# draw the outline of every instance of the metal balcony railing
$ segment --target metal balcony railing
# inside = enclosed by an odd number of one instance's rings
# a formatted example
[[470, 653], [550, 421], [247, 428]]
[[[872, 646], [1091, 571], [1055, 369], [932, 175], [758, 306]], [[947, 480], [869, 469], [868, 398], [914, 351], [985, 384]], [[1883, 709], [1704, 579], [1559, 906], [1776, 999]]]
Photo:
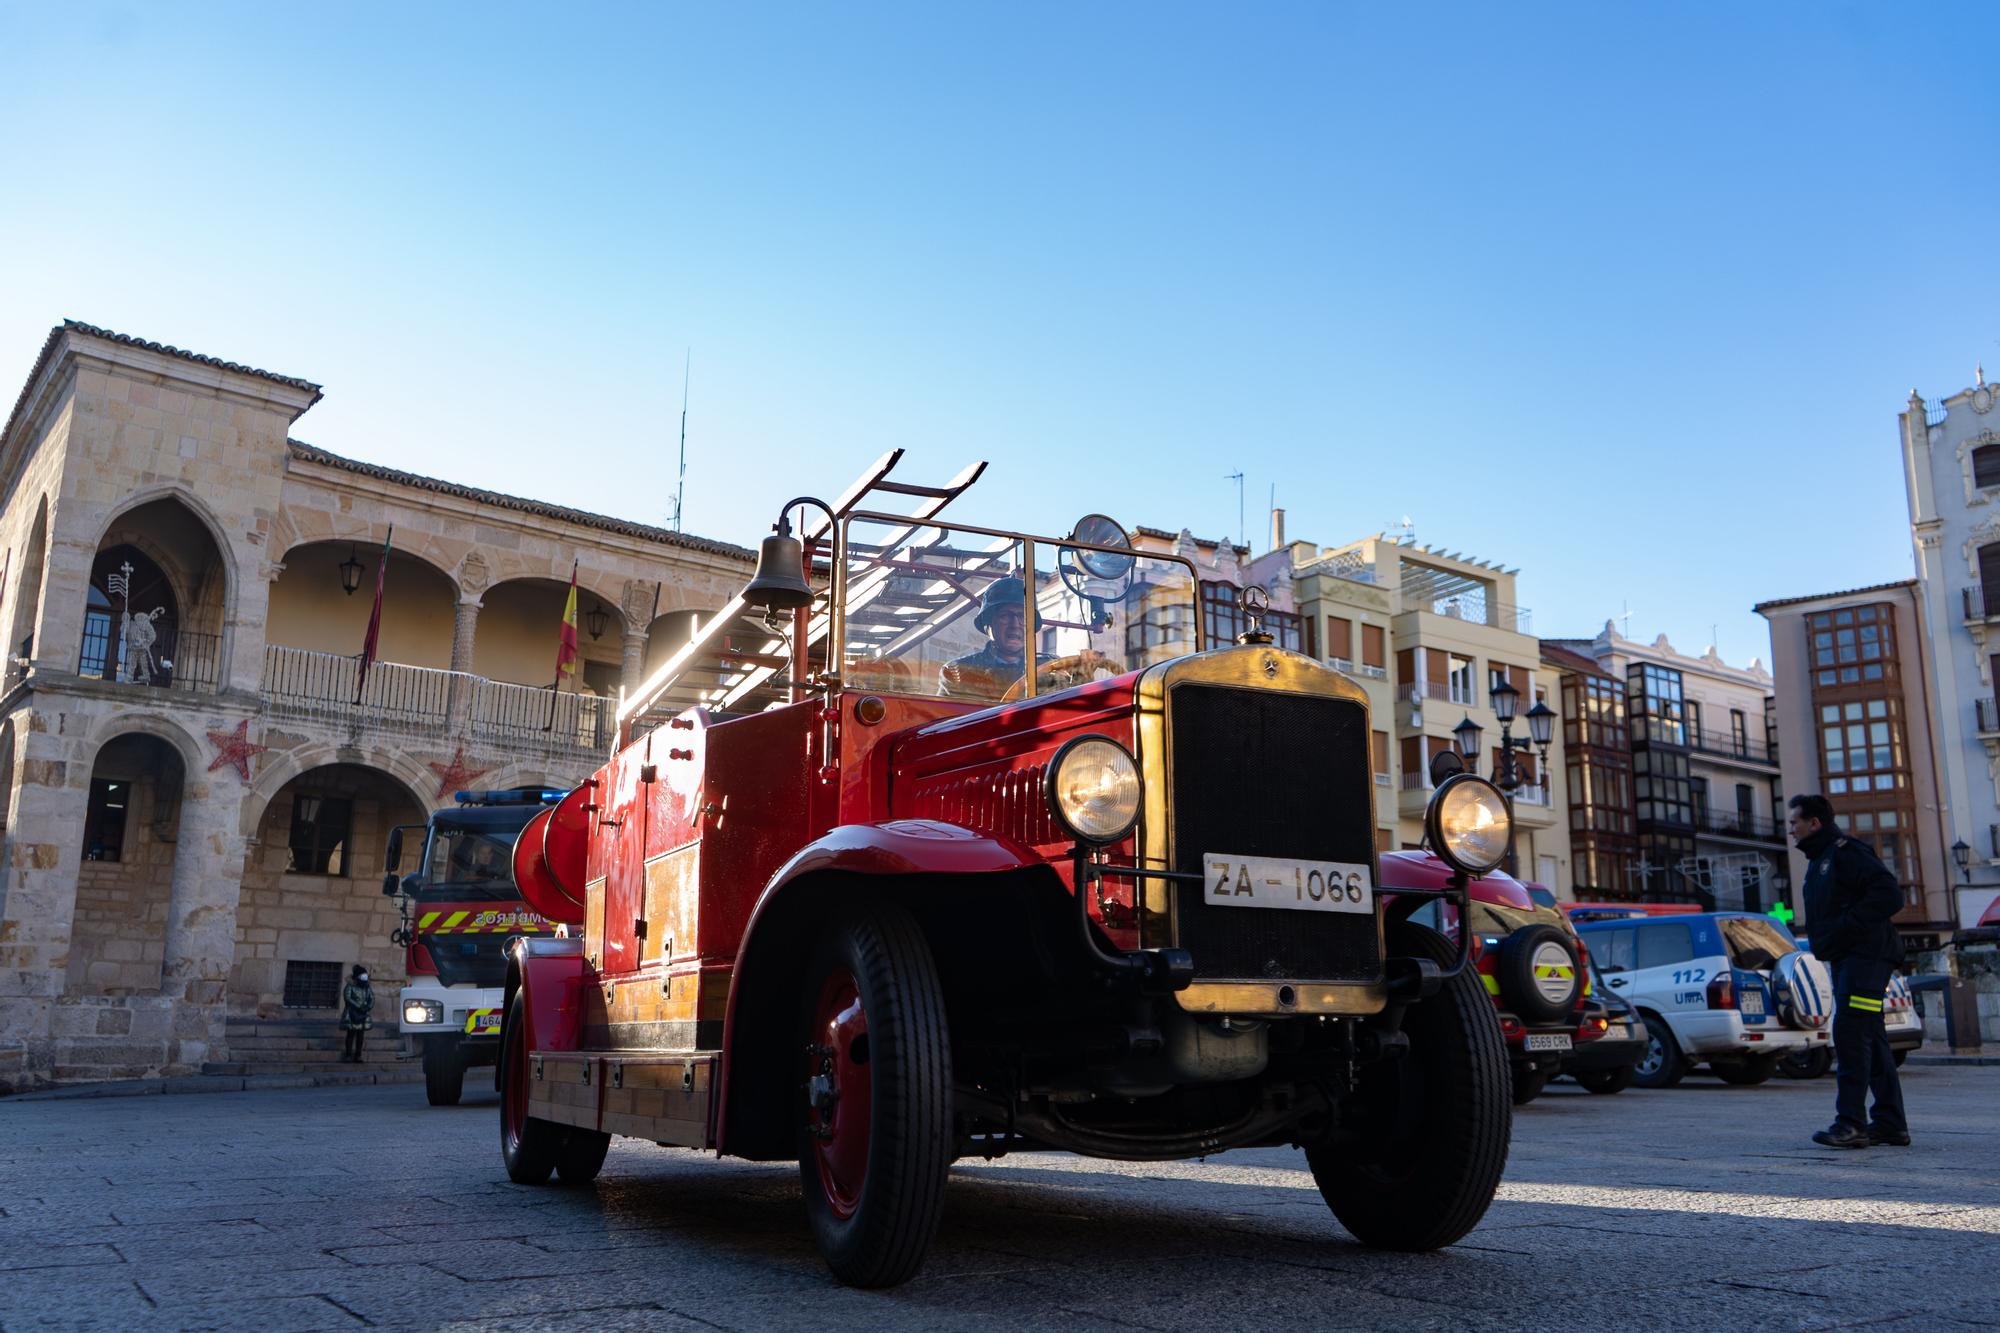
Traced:
[[1551, 795], [1548, 787], [1544, 785], [1523, 783], [1512, 792], [1513, 800], [1518, 804], [1528, 804], [1546, 807], [1551, 804]]
[[1977, 731], [1983, 735], [2000, 734], [2000, 708], [1996, 708], [1996, 700], [1992, 696], [1975, 699], [1975, 706], [1977, 721]]
[[1381, 786], [1390, 786], [1392, 781], [1390, 774], [1385, 772], [1376, 772], [1374, 775], [1375, 784]]
[[[142, 648], [135, 643], [115, 645], [124, 653], [120, 660], [111, 660], [108, 655], [113, 646], [105, 633], [85, 632], [80, 650], [79, 673], [86, 678], [151, 688], [214, 689], [220, 680], [221, 636], [173, 626], [152, 626], [149, 621], [144, 627], [152, 637]], [[24, 642], [22, 657], [30, 656], [31, 640]]]
[[1454, 701], [1454, 697], [1446, 682], [1427, 681], [1411, 683], [1404, 688], [1404, 697], [1407, 702], [1421, 703], [1428, 699]]
[[1352, 673], [1354, 669], [1354, 663], [1352, 659], [1345, 657], [1335, 656], [1329, 659], [1331, 665], [1337, 670], [1348, 673]]
[[1432, 786], [1427, 773], [1419, 772], [1407, 772], [1402, 775], [1400, 786], [1401, 791], [1410, 791], [1429, 790]]
[[1379, 679], [1386, 679], [1388, 673], [1386, 667], [1377, 665], [1363, 663], [1357, 668], [1358, 674], [1366, 678]]
[[1722, 756], [1774, 766], [1779, 763], [1776, 745], [1761, 739], [1705, 730], [1697, 731], [1690, 728], [1686, 731], [1688, 748], [1705, 754]]
[[1736, 811], [1702, 810], [1697, 812], [1695, 821], [1698, 831], [1725, 836], [1757, 839], [1761, 841], [1782, 841], [1783, 829], [1770, 817]]
[[470, 736], [507, 749], [572, 757], [608, 754], [615, 731], [615, 701], [605, 697], [495, 681], [465, 673], [386, 662], [373, 663], [357, 700], [358, 659], [354, 657], [273, 645], [266, 647], [261, 691], [272, 711], [348, 726], [406, 735], [440, 737], [461, 721]]

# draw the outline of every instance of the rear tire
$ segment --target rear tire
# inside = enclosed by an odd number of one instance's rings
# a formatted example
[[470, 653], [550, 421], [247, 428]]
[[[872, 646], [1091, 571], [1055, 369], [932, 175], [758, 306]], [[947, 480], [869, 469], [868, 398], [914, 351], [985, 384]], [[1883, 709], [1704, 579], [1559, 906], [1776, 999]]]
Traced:
[[1540, 1069], [1515, 1066], [1511, 1072], [1511, 1100], [1513, 1105], [1518, 1106], [1530, 1103], [1545, 1089], [1549, 1075]]
[[517, 1183], [533, 1185], [545, 1184], [556, 1165], [558, 1153], [563, 1143], [566, 1127], [528, 1115], [530, 1072], [523, 996], [517, 991], [509, 1006], [504, 1025], [500, 1060], [502, 1156], [509, 1178]]
[[[1490, 1206], [1506, 1163], [1512, 1122], [1509, 1058], [1492, 1003], [1475, 971], [1468, 967], [1428, 1000], [1410, 1006], [1402, 1027], [1411, 1039], [1407, 1055], [1366, 1068], [1356, 1102], [1346, 1108], [1345, 1122], [1361, 1133], [1307, 1146], [1307, 1159], [1318, 1187], [1339, 1222], [1364, 1246], [1421, 1253], [1453, 1244], [1475, 1227]], [[1407, 922], [1390, 926], [1387, 937], [1391, 953], [1427, 957], [1446, 968], [1456, 952], [1438, 933]]]
[[1591, 1093], [1607, 1095], [1621, 1092], [1633, 1084], [1633, 1067], [1623, 1066], [1614, 1069], [1591, 1071], [1575, 1075], [1577, 1082]]
[[1777, 1058], [1770, 1056], [1754, 1056], [1732, 1061], [1714, 1063], [1711, 1067], [1718, 1077], [1730, 1084], [1740, 1086], [1755, 1086], [1768, 1081], [1776, 1071]]
[[798, 1051], [805, 1052], [797, 1083], [800, 1173], [808, 1218], [820, 1252], [838, 1280], [856, 1287], [887, 1287], [905, 1281], [919, 1270], [939, 1224], [953, 1148], [951, 1060], [944, 997], [929, 945], [909, 912], [892, 904], [870, 904], [836, 918], [822, 936], [807, 973], [801, 996]]
[[1651, 1089], [1672, 1087], [1679, 1083], [1686, 1074], [1686, 1064], [1671, 1030], [1662, 1018], [1646, 1013], [1643, 1018], [1649, 1037], [1649, 1050], [1634, 1067], [1632, 1082], [1635, 1086]]
[[597, 1177], [607, 1156], [611, 1138], [610, 1133], [570, 1127], [555, 1157], [555, 1171], [563, 1185], [573, 1187], [586, 1186]]
[[437, 1039], [426, 1038], [423, 1050], [423, 1067], [428, 1104], [434, 1106], [454, 1106], [460, 1104], [466, 1067], [462, 1054], [454, 1046]]

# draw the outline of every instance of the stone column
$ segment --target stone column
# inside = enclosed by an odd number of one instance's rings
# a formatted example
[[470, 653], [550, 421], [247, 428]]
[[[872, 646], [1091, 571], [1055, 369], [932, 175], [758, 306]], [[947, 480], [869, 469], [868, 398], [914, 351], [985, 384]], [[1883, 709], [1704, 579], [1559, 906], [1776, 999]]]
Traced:
[[245, 844], [240, 825], [246, 785], [235, 770], [226, 766], [210, 774], [195, 770], [187, 774], [174, 861], [171, 899], [166, 925], [161, 990], [170, 1007], [172, 1024], [167, 1044], [165, 1070], [171, 1073], [198, 1073], [203, 1061], [222, 1057], [226, 988], [233, 963]]
[[73, 761], [46, 713], [26, 708], [15, 715], [14, 789], [3, 796], [9, 802], [4, 889], [0, 889], [0, 1089], [22, 1089], [49, 1081], [54, 1063], [53, 1014], [66, 982], [89, 784], [89, 768]]
[[648, 636], [644, 630], [627, 629], [623, 641], [623, 655], [622, 682], [625, 694], [629, 697], [636, 692], [644, 677]]
[[474, 649], [477, 621], [482, 604], [477, 593], [461, 593], [456, 609], [451, 657], [451, 670], [458, 674], [451, 682], [447, 706], [447, 730], [454, 735], [463, 734], [474, 703], [474, 686], [470, 678], [473, 669]]

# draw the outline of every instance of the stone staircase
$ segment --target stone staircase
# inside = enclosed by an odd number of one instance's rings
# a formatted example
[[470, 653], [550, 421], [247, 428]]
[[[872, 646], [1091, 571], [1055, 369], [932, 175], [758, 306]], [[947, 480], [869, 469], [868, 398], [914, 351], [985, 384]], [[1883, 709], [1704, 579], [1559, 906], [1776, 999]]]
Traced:
[[213, 1075], [317, 1074], [345, 1070], [357, 1072], [394, 1072], [418, 1069], [418, 1062], [400, 1058], [400, 1042], [393, 1027], [378, 1023], [367, 1035], [362, 1063], [348, 1066], [339, 1061], [344, 1038], [335, 1018], [329, 1016], [291, 1019], [229, 1019], [225, 1027], [229, 1060], [204, 1063], [202, 1073]]

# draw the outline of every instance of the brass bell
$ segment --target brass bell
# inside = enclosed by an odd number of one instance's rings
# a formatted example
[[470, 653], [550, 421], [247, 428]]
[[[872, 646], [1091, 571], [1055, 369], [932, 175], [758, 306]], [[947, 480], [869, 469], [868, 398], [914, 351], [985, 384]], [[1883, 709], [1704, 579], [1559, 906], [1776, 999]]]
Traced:
[[753, 577], [741, 595], [748, 606], [767, 611], [790, 611], [809, 606], [815, 596], [803, 573], [804, 557], [802, 543], [789, 534], [789, 524], [762, 539], [757, 566]]

